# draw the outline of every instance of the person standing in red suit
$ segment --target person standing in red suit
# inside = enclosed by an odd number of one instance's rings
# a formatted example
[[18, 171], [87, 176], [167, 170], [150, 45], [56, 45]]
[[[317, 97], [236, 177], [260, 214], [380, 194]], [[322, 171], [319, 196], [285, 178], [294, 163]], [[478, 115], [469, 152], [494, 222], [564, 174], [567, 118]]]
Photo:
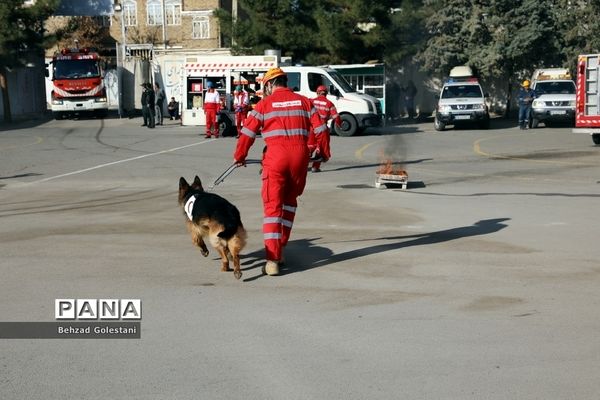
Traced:
[[217, 115], [220, 109], [221, 102], [219, 93], [215, 90], [212, 82], [208, 81], [206, 85], [207, 86], [207, 90], [204, 97], [204, 104], [203, 106], [205, 114], [206, 120], [206, 138], [210, 138], [212, 133], [216, 139], [219, 135], [219, 127], [217, 121]]
[[263, 76], [264, 98], [257, 103], [244, 122], [234, 155], [234, 163], [239, 166], [244, 165], [249, 150], [255, 140], [257, 134], [261, 133], [266, 145], [263, 157], [262, 181], [263, 219], [263, 229], [266, 260], [263, 272], [268, 275], [279, 275], [279, 267], [283, 261], [283, 250], [289, 239], [297, 208], [297, 197], [301, 195], [305, 187], [309, 154], [307, 143], [309, 133], [312, 129], [317, 136], [326, 129], [309, 99], [292, 91], [287, 86], [287, 75], [281, 68], [272, 68]]
[[247, 92], [243, 90], [242, 85], [237, 85], [234, 91], [233, 103], [234, 105], [235, 116], [237, 132], [237, 138], [241, 135], [242, 122], [246, 119], [248, 113], [249, 103], [249, 97]]
[[[334, 104], [329, 100], [327, 99], [328, 89], [323, 85], [318, 86], [316, 91], [317, 97], [310, 100], [317, 111], [323, 123], [327, 129], [319, 135], [314, 135], [311, 131], [308, 144], [311, 154], [315, 151], [315, 158], [320, 158], [324, 163], [331, 158], [330, 145], [330, 134], [328, 126], [328, 122], [330, 119], [334, 120], [336, 127], [341, 127], [341, 119]], [[312, 165], [312, 172], [321, 172], [320, 166], [322, 161], [315, 161]]]

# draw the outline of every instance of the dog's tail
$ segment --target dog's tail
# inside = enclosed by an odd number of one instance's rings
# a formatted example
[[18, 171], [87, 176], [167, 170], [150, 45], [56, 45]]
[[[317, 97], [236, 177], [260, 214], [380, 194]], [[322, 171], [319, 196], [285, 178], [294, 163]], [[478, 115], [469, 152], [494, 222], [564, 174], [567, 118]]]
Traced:
[[233, 236], [235, 235], [238, 229], [242, 224], [240, 215], [239, 211], [236, 207], [231, 205], [224, 210], [224, 217], [222, 220], [224, 230], [217, 235], [219, 237], [225, 240], [229, 240]]
[[225, 224], [224, 226], [224, 230], [217, 234], [217, 236], [225, 240], [227, 240], [231, 238], [231, 237], [235, 235], [238, 229], [241, 224], [230, 222], [232, 223]]

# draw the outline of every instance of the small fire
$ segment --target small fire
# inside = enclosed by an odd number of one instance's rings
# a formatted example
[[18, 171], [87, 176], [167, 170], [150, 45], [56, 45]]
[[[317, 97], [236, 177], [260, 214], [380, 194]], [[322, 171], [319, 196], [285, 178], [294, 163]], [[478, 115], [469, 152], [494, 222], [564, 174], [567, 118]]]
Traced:
[[385, 159], [381, 164], [379, 168], [376, 173], [380, 175], [392, 175], [407, 176], [407, 173], [402, 167], [398, 165], [394, 165], [393, 161], [390, 159]]

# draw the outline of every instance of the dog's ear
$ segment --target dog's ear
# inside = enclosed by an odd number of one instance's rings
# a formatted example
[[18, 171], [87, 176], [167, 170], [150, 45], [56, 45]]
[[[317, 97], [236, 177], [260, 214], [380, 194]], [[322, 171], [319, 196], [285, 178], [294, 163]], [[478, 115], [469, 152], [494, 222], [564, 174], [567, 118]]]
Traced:
[[189, 187], [189, 185], [185, 179], [186, 178], [180, 177], [179, 184], [179, 189], [182, 190], [187, 190]]
[[200, 178], [196, 175], [193, 182], [192, 186], [196, 189], [201, 190], [199, 191], [204, 191]]
[[181, 176], [179, 182], [178, 199], [178, 203], [182, 206], [185, 199], [185, 197], [188, 192], [190, 188], [190, 187], [186, 180], [182, 177]]

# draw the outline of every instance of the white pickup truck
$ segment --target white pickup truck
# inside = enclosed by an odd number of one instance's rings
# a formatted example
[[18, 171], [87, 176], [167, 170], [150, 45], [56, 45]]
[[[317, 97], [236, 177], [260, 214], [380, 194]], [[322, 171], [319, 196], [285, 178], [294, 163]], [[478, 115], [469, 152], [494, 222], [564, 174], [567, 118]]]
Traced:
[[537, 128], [540, 122], [542, 122], [547, 125], [553, 122], [563, 122], [574, 123], [575, 119], [575, 113], [576, 87], [568, 69], [558, 68], [548, 68], [544, 69], [537, 69], [532, 76], [532, 89], [536, 92], [536, 97], [532, 104], [532, 108], [530, 122], [530, 128]]
[[486, 101], [487, 95], [483, 90], [478, 80], [474, 75], [472, 69], [468, 66], [458, 66], [451, 69], [448, 79], [444, 83], [439, 97], [434, 120], [434, 129], [438, 131], [444, 131], [447, 125], [451, 125], [455, 126], [463, 124], [477, 125], [482, 129], [489, 129], [490, 125], [490, 120], [488, 108]]

